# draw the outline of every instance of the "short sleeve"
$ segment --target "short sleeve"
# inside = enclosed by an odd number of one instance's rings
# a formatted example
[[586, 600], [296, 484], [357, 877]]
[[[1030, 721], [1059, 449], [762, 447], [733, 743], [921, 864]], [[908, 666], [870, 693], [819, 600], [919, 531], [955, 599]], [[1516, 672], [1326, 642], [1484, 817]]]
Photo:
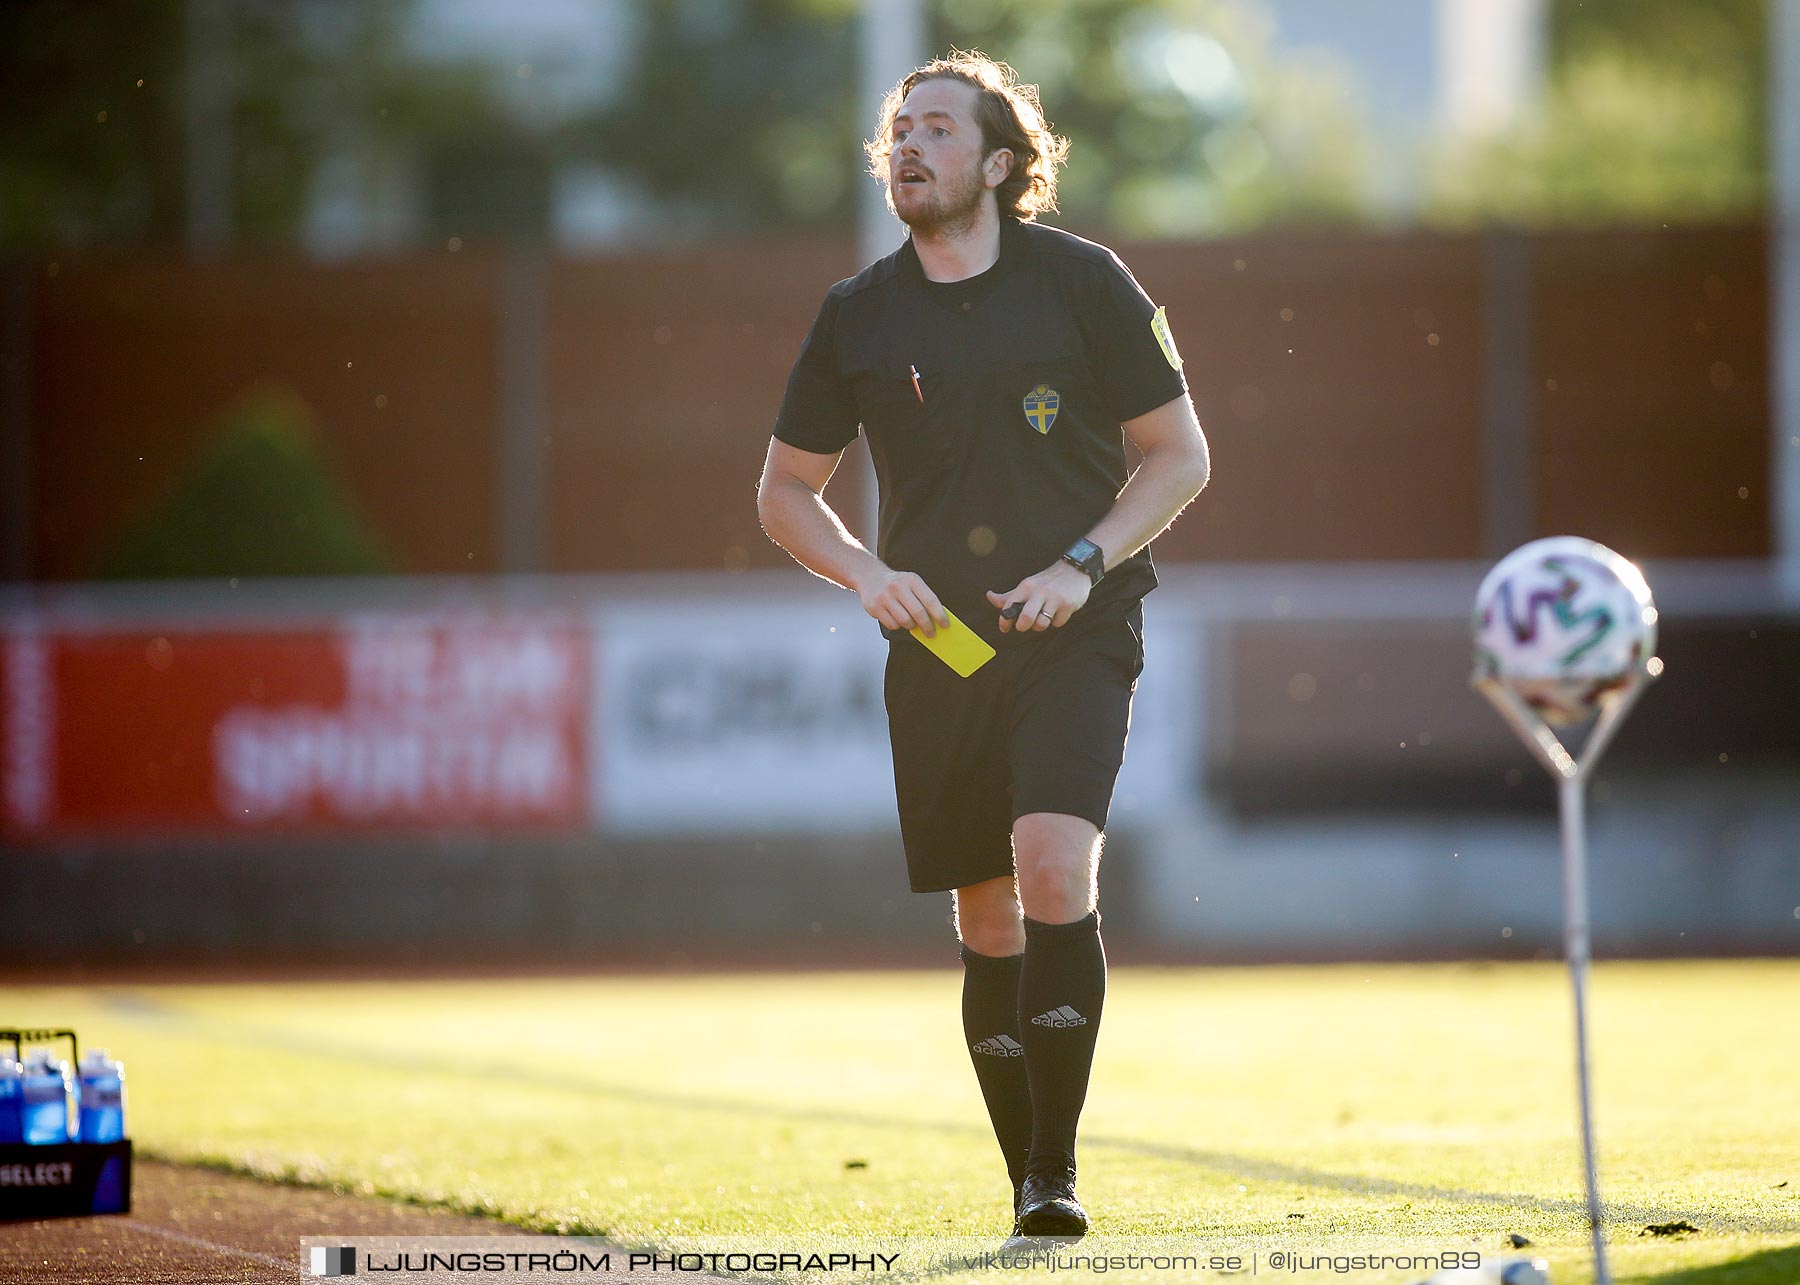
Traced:
[[1156, 306], [1115, 255], [1107, 265], [1101, 266], [1088, 337], [1096, 356], [1101, 390], [1110, 414], [1121, 423], [1162, 406], [1187, 392], [1187, 385], [1165, 312]]
[[775, 438], [798, 449], [820, 454], [836, 454], [850, 444], [858, 435], [860, 419], [852, 392], [837, 368], [835, 328], [839, 303], [836, 295], [827, 296], [792, 369], [773, 433]]

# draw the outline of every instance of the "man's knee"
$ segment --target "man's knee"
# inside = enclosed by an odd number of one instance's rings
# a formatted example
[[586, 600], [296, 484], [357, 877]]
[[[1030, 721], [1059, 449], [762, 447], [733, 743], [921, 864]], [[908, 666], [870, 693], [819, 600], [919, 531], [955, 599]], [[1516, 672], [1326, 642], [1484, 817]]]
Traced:
[[1080, 919], [1097, 907], [1097, 870], [1102, 838], [1096, 826], [1082, 818], [1057, 813], [1034, 813], [1018, 818], [1013, 829], [1020, 901], [1025, 915], [1044, 923], [1067, 923]]
[[955, 890], [954, 903], [957, 933], [962, 944], [976, 953], [994, 957], [1004, 957], [1020, 953], [1024, 948], [1022, 913], [1014, 880], [1010, 877], [1002, 877]]

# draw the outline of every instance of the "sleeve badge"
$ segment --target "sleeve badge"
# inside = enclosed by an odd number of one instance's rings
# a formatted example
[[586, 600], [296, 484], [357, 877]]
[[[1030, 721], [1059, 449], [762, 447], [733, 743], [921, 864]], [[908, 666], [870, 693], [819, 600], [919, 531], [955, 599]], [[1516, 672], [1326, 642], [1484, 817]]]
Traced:
[[1177, 350], [1166, 314], [1166, 307], [1158, 307], [1150, 322], [1151, 329], [1164, 355], [1171, 367], [1177, 371], [1182, 369], [1183, 361]]

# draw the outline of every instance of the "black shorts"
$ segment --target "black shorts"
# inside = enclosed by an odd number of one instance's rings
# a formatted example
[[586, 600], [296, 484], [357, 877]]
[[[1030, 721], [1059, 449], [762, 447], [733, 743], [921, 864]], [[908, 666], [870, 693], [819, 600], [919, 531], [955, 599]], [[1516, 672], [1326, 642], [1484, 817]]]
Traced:
[[1132, 695], [1144, 662], [1141, 601], [1132, 599], [1079, 610], [1065, 627], [1013, 640], [971, 678], [961, 678], [908, 633], [892, 637], [884, 684], [901, 827], [911, 888], [916, 892], [944, 891], [1014, 874], [1011, 828], [1018, 817], [1041, 812], [1075, 815], [1104, 828], [1127, 737]]

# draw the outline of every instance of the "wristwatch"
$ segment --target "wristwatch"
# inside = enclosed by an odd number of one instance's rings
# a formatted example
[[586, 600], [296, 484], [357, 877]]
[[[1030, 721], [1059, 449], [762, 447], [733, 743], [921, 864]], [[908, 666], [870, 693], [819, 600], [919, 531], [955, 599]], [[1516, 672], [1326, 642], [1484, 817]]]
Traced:
[[1097, 586], [1105, 574], [1105, 563], [1104, 554], [1100, 547], [1082, 537], [1065, 552], [1061, 556], [1061, 560], [1084, 572], [1089, 578], [1092, 586]]

